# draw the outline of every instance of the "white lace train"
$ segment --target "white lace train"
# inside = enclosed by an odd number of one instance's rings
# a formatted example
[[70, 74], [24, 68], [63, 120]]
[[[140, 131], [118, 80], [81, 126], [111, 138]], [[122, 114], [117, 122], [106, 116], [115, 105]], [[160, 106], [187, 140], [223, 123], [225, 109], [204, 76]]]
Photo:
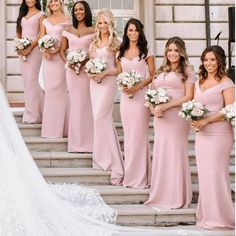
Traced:
[[[43, 178], [32, 158], [26, 146], [11, 112], [4, 92], [0, 83], [0, 236], [81, 236], [140, 235], [159, 235], [160, 231], [146, 230], [117, 226], [110, 223], [116, 220], [116, 211], [105, 204], [98, 191], [89, 189], [83, 186], [62, 184], [58, 185], [48, 185]], [[177, 231], [171, 230], [166, 230], [160, 235], [178, 235]], [[191, 232], [189, 235], [202, 235]]]

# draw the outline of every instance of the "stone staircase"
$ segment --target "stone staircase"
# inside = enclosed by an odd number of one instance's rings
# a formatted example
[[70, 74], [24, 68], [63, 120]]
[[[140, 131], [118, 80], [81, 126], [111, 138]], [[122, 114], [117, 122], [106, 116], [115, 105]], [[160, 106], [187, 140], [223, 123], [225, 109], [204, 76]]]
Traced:
[[[193, 191], [193, 199], [191, 207], [188, 209], [166, 210], [161, 210], [157, 211], [149, 207], [144, 206], [141, 204], [147, 200], [149, 191], [148, 189], [135, 189], [113, 186], [110, 183], [110, 171], [106, 172], [92, 169], [92, 154], [76, 153], [67, 153], [67, 138], [53, 139], [40, 138], [41, 124], [21, 124], [22, 114], [22, 109], [16, 108], [13, 112], [21, 132], [28, 147], [35, 161], [46, 180], [54, 183], [58, 182], [86, 184], [99, 190], [105, 202], [118, 211], [117, 223], [122, 225], [135, 226], [162, 226], [193, 225], [195, 222], [195, 211], [198, 194], [198, 187], [197, 172], [194, 153], [194, 136], [191, 132], [189, 136], [189, 157]], [[116, 104], [114, 110], [114, 119], [122, 149], [123, 149], [123, 133], [118, 110], [118, 104]], [[229, 171], [232, 191], [234, 191], [234, 183], [235, 175], [234, 164], [235, 162], [234, 151], [232, 151]], [[150, 140], [151, 148], [153, 145], [153, 123], [150, 123]]]

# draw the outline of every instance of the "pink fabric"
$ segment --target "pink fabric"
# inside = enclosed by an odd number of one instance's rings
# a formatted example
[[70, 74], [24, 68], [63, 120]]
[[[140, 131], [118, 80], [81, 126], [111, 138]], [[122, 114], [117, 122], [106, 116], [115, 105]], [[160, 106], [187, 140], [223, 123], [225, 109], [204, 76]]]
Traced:
[[[188, 157], [188, 137], [190, 128], [189, 123], [183, 119], [178, 115], [180, 108], [176, 107], [168, 110], [163, 113], [163, 117], [161, 118], [154, 117], [154, 129], [155, 133], [152, 168], [151, 189], [148, 201], [144, 204], [151, 206], [167, 208], [171, 209], [188, 207], [191, 202], [192, 197], [191, 180]], [[177, 99], [185, 95], [185, 86], [182, 80], [182, 75], [177, 75], [174, 71], [167, 74], [162, 73], [154, 80], [154, 88], [163, 88], [167, 89], [169, 96], [173, 99]], [[186, 83], [194, 83], [195, 79], [194, 71], [190, 71]]]
[[[207, 125], [196, 134], [195, 149], [198, 172], [199, 186], [199, 197], [196, 215], [197, 219], [197, 226], [207, 229], [222, 228], [234, 228], [234, 209], [231, 194], [229, 174], [229, 167], [230, 155], [233, 143], [233, 134], [232, 125], [227, 120], [212, 123]], [[195, 100], [200, 102], [205, 105], [209, 112], [208, 115], [214, 114], [220, 111], [224, 106], [224, 101], [222, 93], [223, 90], [234, 86], [233, 82], [230, 80], [219, 83], [219, 84], [204, 91], [201, 91], [197, 80], [195, 87]]]
[[[31, 52], [30, 54], [26, 56], [26, 61], [23, 61], [22, 57], [20, 57], [20, 65], [22, 76], [24, 83], [24, 91], [25, 109], [23, 115], [23, 123], [42, 123], [43, 102], [44, 98], [43, 92], [38, 84], [38, 80], [39, 72], [42, 60], [42, 56], [37, 45]], [[28, 19], [23, 16], [21, 24], [22, 24], [22, 38], [26, 37], [32, 40], [35, 40], [39, 33], [39, 21], [40, 17], [45, 14], [43, 12], [39, 12]]]
[[[125, 172], [124, 176], [123, 185], [126, 186], [136, 188], [146, 188], [150, 186], [151, 166], [151, 161], [149, 147], [149, 125], [150, 113], [148, 108], [144, 106], [145, 101], [144, 96], [147, 89], [146, 87], [141, 90], [137, 91], [132, 99], [129, 98], [127, 94], [121, 93], [120, 109], [122, 122], [124, 131], [124, 166]], [[123, 72], [134, 70], [142, 76], [142, 80], [146, 78], [147, 66], [147, 62], [143, 59], [139, 60], [139, 57], [136, 57], [131, 60], [121, 57], [121, 64]]]
[[[113, 123], [112, 111], [113, 111], [114, 100], [116, 93], [117, 89], [116, 76], [106, 76], [102, 81], [102, 83], [98, 84], [94, 80], [90, 79], [90, 90], [92, 102], [93, 115], [94, 121], [94, 137], [93, 160], [93, 168], [107, 171], [112, 170], [111, 179], [112, 184], [119, 185], [122, 183], [124, 173], [122, 156], [120, 146], [115, 127]], [[107, 46], [102, 48], [97, 48], [91, 57], [96, 58], [102, 58], [106, 61], [107, 69], [114, 68], [114, 62], [115, 58], [113, 53], [107, 50]]]
[[[66, 78], [69, 92], [70, 108], [69, 124], [68, 137], [68, 152], [93, 152], [93, 121], [91, 101], [90, 94], [90, 90], [89, 79], [83, 68], [82, 68], [79, 75], [76, 74], [74, 70], [68, 69], [66, 71]], [[82, 37], [78, 37], [68, 32], [63, 31], [63, 36], [68, 39], [69, 47], [70, 51], [78, 49], [82, 49], [88, 52], [89, 45], [92, 41], [94, 34], [90, 34]]]
[[[68, 98], [66, 82], [65, 75], [65, 65], [58, 52], [57, 54], [51, 55], [50, 59], [43, 58], [43, 74], [45, 90], [45, 101], [43, 114], [42, 131], [41, 136], [48, 138], [60, 138], [67, 135], [68, 111]], [[49, 23], [47, 19], [43, 19], [43, 23], [46, 29], [46, 34], [50, 35], [58, 40], [58, 44], [60, 44], [62, 31], [63, 31], [65, 27], [69, 25], [69, 22], [65, 22], [53, 25], [54, 24]]]

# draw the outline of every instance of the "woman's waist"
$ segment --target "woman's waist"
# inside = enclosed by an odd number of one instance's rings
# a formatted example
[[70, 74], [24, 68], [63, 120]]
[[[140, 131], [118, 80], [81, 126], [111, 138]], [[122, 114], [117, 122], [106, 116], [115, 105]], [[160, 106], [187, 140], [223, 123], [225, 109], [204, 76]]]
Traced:
[[225, 120], [221, 121], [219, 121], [210, 123], [205, 126], [202, 128], [201, 128], [200, 132], [205, 133], [231, 133], [233, 129], [232, 130], [232, 126], [230, 122]]
[[27, 33], [22, 33], [22, 37], [21, 35], [22, 38], [27, 38], [31, 40], [35, 40], [38, 36], [38, 33], [29, 33], [25, 34]]

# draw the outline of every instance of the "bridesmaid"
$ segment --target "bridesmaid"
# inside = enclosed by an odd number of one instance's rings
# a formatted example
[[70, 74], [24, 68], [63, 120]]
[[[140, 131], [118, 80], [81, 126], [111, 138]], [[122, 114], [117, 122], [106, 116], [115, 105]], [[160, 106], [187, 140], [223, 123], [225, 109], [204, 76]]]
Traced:
[[[23, 0], [19, 10], [19, 15], [17, 20], [17, 24], [16, 28], [17, 38], [22, 38], [26, 37], [32, 41], [30, 46], [23, 50], [18, 50], [17, 53], [20, 57], [20, 65], [22, 77], [24, 82], [24, 86], [25, 108], [23, 115], [23, 123], [42, 123], [43, 99], [43, 93], [39, 86], [38, 81], [39, 71], [42, 59], [41, 54], [37, 45], [39, 37], [40, 25], [44, 17], [44, 14], [41, 10], [40, 0]], [[22, 56], [26, 57], [25, 62], [22, 58]]]
[[[69, 93], [70, 107], [69, 124], [68, 137], [68, 152], [93, 152], [93, 122], [90, 92], [89, 84], [89, 80], [85, 72], [83, 66], [79, 74], [80, 75], [76, 74], [72, 67], [66, 70], [66, 78], [68, 86]], [[90, 7], [86, 1], [79, 1], [74, 4], [72, 11], [72, 19], [73, 25], [68, 27], [63, 32], [62, 43], [60, 53], [64, 61], [66, 61], [65, 53], [67, 49], [71, 50], [82, 49], [88, 53], [90, 43], [92, 42], [94, 35], [94, 29], [92, 26], [92, 15]]]
[[[117, 62], [119, 72], [126, 72], [133, 70], [140, 74], [143, 80], [138, 84], [129, 89], [124, 89], [121, 95], [120, 109], [122, 122], [124, 131], [124, 171], [125, 171], [124, 175], [123, 186], [138, 188], [146, 188], [150, 186], [151, 162], [149, 150], [149, 142], [148, 137], [150, 113], [148, 108], [144, 106], [145, 100], [144, 96], [147, 89], [147, 85], [151, 82], [154, 76], [155, 69], [154, 62], [154, 56], [149, 51], [147, 47], [147, 41], [143, 31], [143, 24], [137, 19], [131, 18], [127, 23], [124, 30], [123, 40], [120, 47]], [[150, 76], [148, 78], [146, 72], [148, 67]], [[133, 95], [133, 99], [129, 99], [129, 95]]]
[[70, 25], [70, 18], [64, 14], [63, 9], [63, 4], [62, 0], [47, 0], [47, 7], [48, 17], [42, 21], [43, 25], [40, 35], [41, 37], [47, 34], [51, 36], [57, 40], [57, 44], [54, 50], [48, 49], [43, 51], [43, 75], [45, 87], [45, 101], [43, 115], [42, 127], [42, 131], [41, 136], [48, 138], [60, 138], [67, 135], [67, 113], [68, 99], [66, 82], [65, 78], [65, 74], [64, 63], [60, 56], [59, 51], [61, 42], [61, 38], [62, 32], [66, 26]]
[[224, 106], [234, 103], [235, 97], [234, 83], [228, 77], [226, 73], [226, 58], [224, 50], [219, 46], [210, 46], [204, 50], [201, 56], [201, 62], [199, 75], [199, 79], [195, 85], [195, 100], [204, 104], [208, 112], [206, 118], [192, 122], [192, 127], [200, 131], [196, 133], [195, 150], [198, 171], [199, 187], [199, 196], [196, 215], [197, 221], [197, 226], [206, 229], [234, 228], [234, 210], [231, 193], [229, 174], [229, 166], [230, 158], [233, 142], [233, 131], [231, 123], [224, 118], [220, 111]]
[[96, 35], [90, 47], [90, 58], [102, 58], [106, 61], [107, 69], [98, 75], [90, 76], [90, 90], [92, 102], [94, 125], [94, 137], [93, 160], [93, 168], [107, 171], [112, 170], [111, 179], [112, 184], [119, 185], [122, 183], [123, 177], [123, 162], [119, 143], [115, 127], [113, 123], [112, 111], [113, 111], [114, 100], [117, 90], [116, 75], [118, 74], [115, 65], [115, 56], [119, 48], [119, 44], [115, 27], [113, 15], [111, 11], [107, 9], [102, 9], [97, 16], [97, 20], [95, 25]]
[[169, 102], [152, 107], [150, 107], [151, 111], [154, 116], [154, 130], [155, 134], [152, 167], [151, 188], [149, 198], [145, 205], [157, 207], [173, 209], [178, 208], [187, 208], [191, 202], [192, 197], [191, 180], [188, 157], [188, 138], [190, 127], [189, 123], [183, 119], [178, 114], [182, 103], [192, 99], [193, 95], [195, 76], [193, 68], [189, 63], [184, 41], [178, 37], [172, 37], [167, 42], [165, 48], [164, 60], [162, 65], [157, 72], [158, 76], [153, 83], [155, 88], [166, 88], [171, 99]]

